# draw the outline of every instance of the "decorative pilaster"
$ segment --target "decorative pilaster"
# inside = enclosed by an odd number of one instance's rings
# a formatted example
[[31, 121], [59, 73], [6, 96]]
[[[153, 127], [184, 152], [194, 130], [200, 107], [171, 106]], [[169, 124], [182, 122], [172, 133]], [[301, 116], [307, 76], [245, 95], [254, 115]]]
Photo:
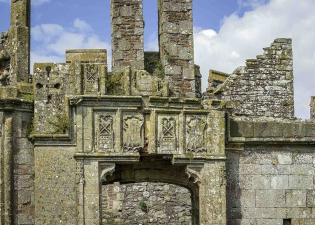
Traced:
[[226, 183], [225, 166], [225, 162], [223, 161], [221, 162], [211, 162], [204, 164], [204, 167], [200, 173], [199, 195], [199, 199], [200, 221], [200, 225], [226, 225]]

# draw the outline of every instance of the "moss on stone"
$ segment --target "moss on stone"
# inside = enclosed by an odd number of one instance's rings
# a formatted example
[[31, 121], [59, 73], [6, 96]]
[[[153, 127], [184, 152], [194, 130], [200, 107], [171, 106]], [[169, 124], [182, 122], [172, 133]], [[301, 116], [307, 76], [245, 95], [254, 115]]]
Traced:
[[163, 78], [165, 77], [165, 73], [160, 59], [159, 52], [145, 52], [145, 58], [144, 60], [145, 70], [151, 74], [158, 77]]
[[23, 93], [22, 95], [21, 93], [21, 97], [20, 95], [21, 99], [27, 100], [25, 101], [33, 102], [34, 100], [34, 95], [30, 93]]
[[106, 87], [107, 93], [112, 95], [117, 94], [118, 94], [122, 93], [122, 83], [123, 73], [118, 73], [116, 74], [110, 75], [106, 81]]
[[58, 114], [54, 120], [51, 120], [47, 122], [54, 127], [54, 134], [64, 134], [69, 130], [70, 124], [69, 116], [65, 113], [61, 113], [63, 114]]

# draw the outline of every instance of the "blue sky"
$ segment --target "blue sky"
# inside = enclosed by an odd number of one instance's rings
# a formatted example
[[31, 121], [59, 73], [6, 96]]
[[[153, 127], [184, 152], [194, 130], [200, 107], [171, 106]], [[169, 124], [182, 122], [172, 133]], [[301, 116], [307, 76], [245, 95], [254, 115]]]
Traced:
[[[230, 73], [238, 67], [243, 65], [246, 59], [253, 58], [262, 53], [262, 49], [270, 45], [274, 39], [281, 37], [293, 38], [295, 89], [296, 116], [308, 119], [310, 96], [315, 95], [315, 31], [314, 27], [315, 21], [315, 0], [309, 0], [193, 0], [195, 36], [195, 62], [200, 65], [203, 77], [203, 90], [207, 85], [207, 77], [209, 69], [216, 69]], [[109, 8], [110, 0], [32, 0], [32, 43], [31, 62], [64, 62], [64, 50], [74, 48], [107, 48], [110, 62], [110, 17]], [[157, 0], [144, 0], [145, 32], [145, 50], [157, 50]], [[0, 0], [0, 31], [5, 31], [9, 26], [9, 0]]]
[[[45, 4], [45, 0], [37, 0], [32, 6], [32, 26], [44, 23], [52, 23], [63, 24], [66, 26], [70, 26], [73, 20], [78, 17], [91, 25], [99, 34], [109, 38], [110, 30], [110, 22], [109, 5], [110, 0], [54, 0]], [[248, 9], [247, 7], [240, 7], [239, 1], [235, 0], [195, 0], [194, 5], [194, 25], [203, 28], [211, 28], [217, 30], [219, 29], [222, 19], [226, 16], [235, 12], [242, 13]], [[146, 20], [147, 30], [147, 34], [151, 34], [152, 32], [156, 32], [157, 22], [157, 0], [144, 0], [144, 15]], [[0, 31], [7, 29], [9, 25], [9, 4], [6, 4], [7, 0], [0, 0]]]

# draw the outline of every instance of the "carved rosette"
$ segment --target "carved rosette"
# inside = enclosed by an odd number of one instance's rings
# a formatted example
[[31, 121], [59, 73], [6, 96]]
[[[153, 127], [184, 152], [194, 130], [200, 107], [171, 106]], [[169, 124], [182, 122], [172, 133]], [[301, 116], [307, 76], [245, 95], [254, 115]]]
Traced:
[[144, 128], [143, 130], [144, 123], [144, 119], [142, 114], [138, 114], [134, 113], [135, 114], [127, 114], [123, 116], [123, 148], [125, 152], [139, 152], [143, 150], [144, 146]]
[[200, 115], [190, 115], [186, 117], [186, 134], [185, 132], [186, 138], [186, 151], [196, 153], [203, 153], [207, 151], [206, 144], [206, 139], [205, 134], [206, 136], [207, 123], [206, 116]]
[[103, 113], [105, 114], [99, 114], [98, 117], [98, 138], [97, 136], [98, 144], [98, 148], [101, 152], [102, 151], [110, 152], [114, 150], [114, 117], [112, 114], [108, 113]]
[[178, 146], [177, 141], [178, 143], [178, 116], [170, 115], [160, 115], [158, 118], [158, 138], [157, 143], [158, 151], [162, 153], [170, 153], [177, 152]]

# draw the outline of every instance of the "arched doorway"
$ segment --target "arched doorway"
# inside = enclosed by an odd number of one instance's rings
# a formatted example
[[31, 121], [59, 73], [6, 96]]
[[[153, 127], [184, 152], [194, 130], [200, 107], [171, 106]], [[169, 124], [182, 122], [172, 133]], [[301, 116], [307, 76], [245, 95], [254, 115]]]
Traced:
[[104, 174], [101, 181], [101, 192], [100, 196], [102, 225], [122, 225], [126, 224], [133, 225], [143, 224], [158, 225], [162, 224], [183, 225], [199, 225], [199, 193], [198, 184], [194, 178], [188, 175], [187, 169], [187, 165], [172, 165], [170, 161], [159, 157], [150, 157], [146, 158], [142, 158], [140, 162], [132, 164], [116, 164], [114, 171]]
[[101, 199], [102, 211], [102, 225], [114, 224], [118, 225], [122, 225], [126, 224], [131, 225], [145, 224], [156, 225], [164, 224], [181, 225], [192, 225], [192, 194], [189, 189], [178, 185], [163, 183], [146, 182], [123, 184], [117, 182], [112, 184], [102, 185], [102, 195]]

